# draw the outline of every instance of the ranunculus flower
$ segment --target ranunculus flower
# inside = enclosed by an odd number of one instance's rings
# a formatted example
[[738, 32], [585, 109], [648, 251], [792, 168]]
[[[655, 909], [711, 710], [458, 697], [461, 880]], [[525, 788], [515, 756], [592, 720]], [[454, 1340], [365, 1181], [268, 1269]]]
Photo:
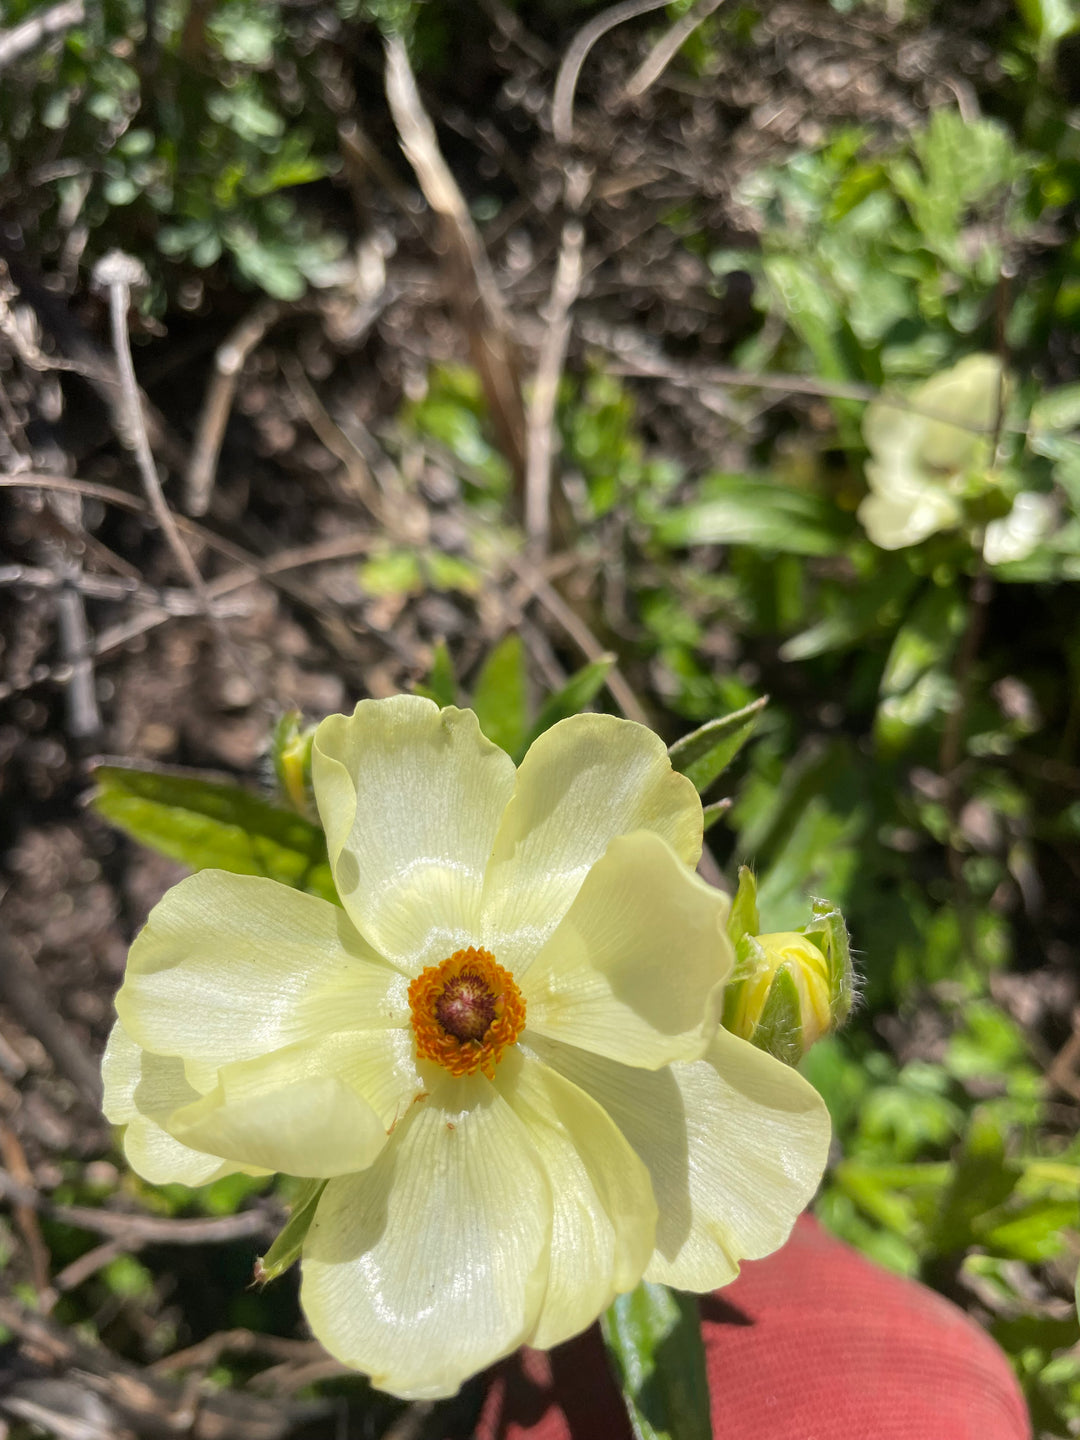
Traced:
[[869, 405], [863, 419], [863, 435], [871, 455], [864, 470], [871, 493], [859, 504], [858, 517], [872, 542], [882, 549], [893, 550], [915, 545], [934, 533], [959, 527], [964, 517], [963, 501], [988, 472], [993, 460], [992, 431], [1000, 403], [1002, 369], [999, 358], [989, 354], [974, 354], [926, 381], [909, 395], [911, 410], [882, 400]]
[[729, 902], [694, 874], [703, 839], [700, 799], [649, 729], [607, 716], [578, 716], [553, 727], [533, 745], [520, 768], [481, 734], [474, 714], [401, 696], [326, 719], [315, 734], [312, 777], [342, 908], [269, 880], [206, 870], [168, 892], [133, 945], [104, 1064], [107, 1115], [126, 1126], [128, 1159], [149, 1181], [197, 1184], [239, 1169], [329, 1178], [303, 1249], [301, 1302], [316, 1335], [333, 1354], [400, 1396], [439, 1396], [522, 1343], [548, 1348], [586, 1327], [613, 1298], [645, 1277], [691, 1290], [707, 1291], [735, 1277], [740, 1259], [762, 1257], [782, 1244], [819, 1180], [830, 1127], [819, 1095], [787, 1066], [717, 1027], [721, 990], [733, 956], [723, 929]]

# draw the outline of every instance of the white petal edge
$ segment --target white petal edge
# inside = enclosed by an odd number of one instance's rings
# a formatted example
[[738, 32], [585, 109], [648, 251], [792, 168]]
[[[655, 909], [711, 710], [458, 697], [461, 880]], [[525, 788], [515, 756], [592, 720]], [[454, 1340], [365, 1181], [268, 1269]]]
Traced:
[[645, 830], [613, 840], [589, 873], [560, 925], [526, 971], [516, 976], [526, 1002], [527, 1030], [648, 1070], [701, 1055], [716, 1026], [723, 983], [735, 960], [725, 928], [731, 901], [687, 868], [662, 838]]
[[521, 1049], [503, 1059], [494, 1081], [525, 1126], [549, 1181], [554, 1207], [548, 1279], [542, 1306], [527, 1343], [546, 1350], [587, 1328], [618, 1294], [633, 1288], [641, 1278], [653, 1251], [657, 1210], [647, 1169], [609, 1116], [587, 1093]]
[[208, 870], [185, 879], [166, 893], [131, 946], [125, 980], [116, 998], [116, 1009], [129, 1035], [146, 1049], [216, 1066], [253, 1058], [304, 1039], [318, 1039], [329, 1029], [400, 1025], [408, 1021], [407, 981], [369, 949], [340, 907], [268, 879]]
[[126, 1126], [123, 1144], [128, 1161], [139, 1176], [155, 1185], [175, 1183], [198, 1187], [243, 1168], [183, 1145], [166, 1132], [158, 1122], [138, 1109], [136, 1098], [141, 1089], [143, 1102], [152, 1113], [170, 1112], [178, 1105], [189, 1102], [195, 1093], [186, 1080], [182, 1062], [174, 1057], [152, 1056], [140, 1048], [117, 1022], [112, 1029], [103, 1058], [104, 1113], [111, 1123]]
[[741, 1260], [763, 1258], [785, 1243], [798, 1216], [816, 1192], [827, 1159], [830, 1136], [829, 1113], [817, 1092], [795, 1071], [723, 1029], [717, 1033], [704, 1059], [648, 1074], [559, 1046], [537, 1047], [544, 1060], [593, 1095], [611, 1115], [648, 1167], [659, 1209], [656, 1249], [644, 1278], [690, 1291], [705, 1293], [734, 1279]]
[[500, 819], [514, 787], [514, 762], [481, 733], [475, 714], [452, 707], [441, 709], [417, 695], [360, 701], [352, 716], [334, 715], [320, 723], [313, 742], [313, 782], [337, 890], [355, 925], [379, 951], [410, 976], [477, 941], [484, 874]]
[[517, 974], [524, 969], [564, 916], [589, 870], [614, 838], [638, 830], [649, 830], [664, 838], [691, 870], [701, 857], [703, 810], [693, 783], [673, 770], [662, 740], [645, 726], [611, 716], [590, 714], [571, 717], [550, 728], [531, 746], [518, 771], [515, 788], [498, 831], [483, 891], [483, 943]]
[[469, 1376], [515, 1349], [532, 1332], [545, 1290], [552, 1218], [549, 1186], [524, 1126], [490, 1082], [478, 1075], [437, 1085], [427, 1100], [413, 1106], [376, 1162], [362, 1174], [331, 1180], [323, 1193], [303, 1253], [301, 1303], [314, 1334], [335, 1358], [370, 1375], [373, 1385], [407, 1399], [452, 1395]]
[[[402, 1032], [333, 1034], [320, 1044], [302, 1043], [261, 1057], [220, 1068], [214, 1091], [171, 1114], [165, 1122], [170, 1133], [183, 1143], [232, 1161], [306, 1178], [325, 1178], [353, 1173], [369, 1166], [387, 1142], [387, 1128], [377, 1108], [345, 1076], [355, 1053], [361, 1055], [370, 1039], [381, 1058], [385, 1056], [385, 1036]], [[420, 1086], [413, 1069], [414, 1087], [398, 1096], [398, 1104], [405, 1108]]]

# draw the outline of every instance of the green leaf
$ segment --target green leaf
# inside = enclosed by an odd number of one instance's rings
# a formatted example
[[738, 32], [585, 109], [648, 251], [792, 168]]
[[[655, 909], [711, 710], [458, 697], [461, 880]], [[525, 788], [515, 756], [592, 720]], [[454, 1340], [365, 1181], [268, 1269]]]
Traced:
[[731, 810], [734, 800], [730, 797], [726, 797], [703, 806], [703, 830], [706, 834], [717, 822]]
[[415, 693], [432, 700], [442, 708], [455, 705], [458, 701], [458, 687], [452, 659], [445, 642], [440, 640], [434, 648], [431, 670], [427, 684], [418, 684], [414, 686]]
[[99, 814], [143, 844], [195, 870], [218, 868], [238, 874], [266, 876], [338, 904], [329, 868], [323, 831], [296, 813], [278, 807], [240, 787], [179, 772], [103, 764], [93, 772], [98, 787], [92, 802]]
[[317, 1209], [318, 1202], [327, 1183], [325, 1179], [312, 1179], [305, 1182], [286, 1223], [273, 1242], [265, 1255], [255, 1261], [255, 1281], [259, 1284], [264, 1284], [277, 1278], [300, 1258], [301, 1251]]
[[615, 655], [607, 654], [577, 671], [560, 690], [546, 701], [535, 724], [522, 744], [514, 758], [519, 761], [532, 742], [558, 721], [580, 712], [591, 702], [602, 686], [615, 663]]
[[891, 648], [880, 685], [880, 694], [884, 697], [906, 694], [925, 673], [946, 663], [964, 626], [965, 608], [962, 598], [950, 587], [931, 586], [920, 598], [898, 632]]
[[712, 477], [704, 483], [705, 497], [695, 504], [667, 511], [658, 521], [657, 534], [663, 544], [673, 547], [720, 543], [748, 545], [777, 552], [825, 557], [842, 551], [851, 524], [836, 508], [817, 496], [747, 476], [727, 475]]
[[745, 935], [757, 936], [761, 930], [757, 901], [757, 889], [755, 876], [751, 868], [745, 865], [739, 867], [737, 888], [732, 904], [727, 925], [727, 933], [733, 945]]
[[1029, 430], [1036, 431], [1067, 432], [1080, 429], [1080, 382], [1051, 389], [1038, 398], [1032, 406], [1029, 421]]
[[619, 1296], [600, 1320], [604, 1339], [623, 1392], [636, 1440], [712, 1440], [709, 1394], [697, 1299], [660, 1285], [643, 1282], [631, 1292]]
[[478, 717], [482, 731], [509, 754], [514, 755], [519, 751], [528, 726], [526, 689], [527, 679], [524, 644], [518, 634], [508, 634], [489, 654], [480, 673], [472, 697], [472, 706]]
[[768, 697], [762, 697], [740, 709], [708, 722], [672, 745], [668, 752], [673, 767], [692, 781], [700, 793], [704, 792], [728, 765], [750, 736], [762, 711], [768, 703]]

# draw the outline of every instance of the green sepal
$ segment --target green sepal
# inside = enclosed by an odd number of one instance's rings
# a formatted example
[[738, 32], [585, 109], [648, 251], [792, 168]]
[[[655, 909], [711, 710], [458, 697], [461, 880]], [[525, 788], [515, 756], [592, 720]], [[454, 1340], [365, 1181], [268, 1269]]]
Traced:
[[796, 1065], [804, 1054], [802, 1017], [800, 995], [796, 981], [790, 970], [785, 966], [777, 970], [761, 1012], [761, 1017], [749, 1038], [753, 1045], [789, 1065]]
[[673, 768], [688, 777], [700, 793], [704, 792], [721, 774], [749, 738], [762, 711], [768, 703], [768, 697], [762, 697], [742, 708], [708, 722], [673, 744], [668, 752]]
[[332, 878], [322, 829], [306, 819], [240, 787], [182, 772], [102, 764], [93, 773], [98, 787], [91, 801], [98, 813], [139, 842], [197, 871], [214, 867], [236, 874], [264, 876], [339, 904]]
[[484, 734], [512, 756], [519, 752], [528, 729], [527, 698], [527, 674], [524, 645], [519, 635], [513, 633], [506, 636], [488, 655], [477, 679], [471, 702]]
[[848, 931], [841, 911], [826, 900], [816, 899], [812, 903], [812, 919], [803, 931], [822, 952], [826, 959], [829, 978], [830, 1012], [834, 1029], [842, 1025], [847, 1018], [853, 1001], [853, 972]]
[[264, 1256], [255, 1260], [254, 1279], [257, 1284], [264, 1284], [277, 1278], [300, 1258], [302, 1247], [314, 1218], [319, 1200], [327, 1183], [325, 1179], [311, 1179], [304, 1182], [287, 1221]]
[[596, 696], [614, 665], [616, 657], [612, 654], [606, 654], [583, 667], [568, 679], [565, 685], [545, 702], [535, 724], [519, 747], [518, 752], [513, 758], [520, 762], [531, 743], [552, 726], [563, 719], [581, 712]]
[[747, 866], [740, 866], [738, 874], [738, 884], [732, 903], [727, 925], [727, 933], [733, 945], [737, 945], [744, 935], [758, 935], [761, 929], [757, 902], [757, 892], [756, 879], [752, 870]]
[[643, 1281], [634, 1290], [618, 1297], [601, 1318], [601, 1329], [637, 1440], [712, 1440], [709, 1390], [697, 1297]]
[[271, 759], [281, 796], [289, 805], [308, 820], [314, 820], [316, 814], [311, 771], [311, 757], [315, 726], [303, 726], [301, 711], [294, 709], [284, 713], [275, 725], [271, 740]]

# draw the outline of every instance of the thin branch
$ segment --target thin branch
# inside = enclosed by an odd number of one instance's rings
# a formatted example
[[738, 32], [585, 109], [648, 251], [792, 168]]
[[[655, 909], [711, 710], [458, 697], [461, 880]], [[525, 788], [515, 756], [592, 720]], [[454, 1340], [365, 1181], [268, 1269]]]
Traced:
[[196, 426], [194, 442], [184, 476], [184, 507], [191, 516], [202, 516], [208, 509], [215, 479], [220, 451], [240, 376], [247, 359], [282, 313], [283, 307], [280, 302], [267, 298], [260, 302], [235, 326], [215, 353], [214, 369]]
[[677, 20], [656, 44], [628, 82], [623, 93], [624, 97], [630, 101], [641, 97], [655, 82], [674, 58], [680, 48], [699, 25], [718, 9], [723, 0], [700, 0], [699, 4]]
[[663, 8], [668, 0], [624, 0], [593, 17], [573, 38], [563, 57], [557, 76], [552, 105], [552, 127], [555, 140], [559, 145], [566, 146], [572, 142], [573, 134], [575, 92], [581, 69], [591, 49], [610, 30], [623, 23], [646, 13]]
[[181, 1246], [231, 1242], [241, 1239], [263, 1238], [275, 1234], [275, 1227], [268, 1215], [259, 1210], [246, 1210], [230, 1216], [184, 1219], [137, 1213], [124, 1213], [82, 1206], [56, 1204], [31, 1186], [19, 1183], [6, 1170], [0, 1169], [0, 1195], [16, 1204], [28, 1206], [56, 1221], [128, 1243], [177, 1245]]
[[579, 294], [582, 280], [583, 224], [576, 218], [570, 218], [563, 227], [558, 263], [548, 308], [547, 327], [541, 345], [533, 388], [527, 413], [527, 433], [525, 511], [526, 532], [532, 559], [541, 560], [547, 549], [551, 522], [551, 475], [555, 436], [555, 408], [571, 330], [571, 310]]
[[130, 347], [128, 320], [132, 287], [143, 279], [143, 270], [140, 263], [114, 249], [100, 260], [94, 270], [94, 282], [108, 293], [112, 335], [132, 448], [148, 502], [181, 570], [197, 594], [205, 601], [206, 597], [203, 579], [180, 535], [174, 518], [165, 500], [146, 429]]
[[751, 373], [720, 365], [685, 366], [659, 353], [654, 347], [633, 332], [620, 331], [597, 321], [583, 319], [579, 326], [583, 339], [606, 352], [614, 360], [611, 373], [661, 379], [705, 394], [712, 387], [771, 391], [882, 404], [901, 411], [949, 424], [964, 432], [993, 437], [1000, 429], [1012, 434], [1027, 434], [1026, 427], [975, 425], [957, 418], [953, 414], [914, 404], [904, 394], [864, 384], [822, 381], [809, 377], [787, 373]]
[[385, 86], [387, 98], [402, 149], [414, 171], [426, 201], [438, 217], [446, 251], [452, 304], [469, 343], [471, 359], [480, 376], [502, 449], [522, 486], [525, 479], [525, 420], [517, 358], [503, 301], [467, 204], [441, 152], [433, 124], [423, 105], [403, 42], [393, 36], [386, 41]]
[[20, 24], [0, 33], [0, 69], [3, 69], [35, 48], [44, 40], [82, 22], [85, 18], [84, 0], [62, 0], [50, 8], [31, 15]]
[[60, 1014], [53, 1000], [46, 993], [36, 966], [30, 957], [6, 939], [0, 942], [0, 995], [24, 1027], [41, 1042], [59, 1072], [72, 1083], [91, 1107], [97, 1110], [100, 1106], [102, 1089], [99, 1067], [84, 1044]]

